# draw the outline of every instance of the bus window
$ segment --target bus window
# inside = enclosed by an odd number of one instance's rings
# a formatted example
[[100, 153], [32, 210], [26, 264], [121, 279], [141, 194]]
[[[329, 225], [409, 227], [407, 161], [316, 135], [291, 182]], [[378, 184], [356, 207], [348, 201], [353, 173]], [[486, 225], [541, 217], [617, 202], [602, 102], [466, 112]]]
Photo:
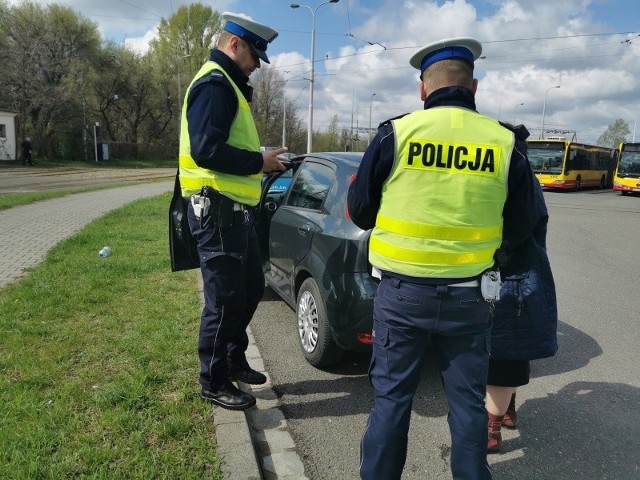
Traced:
[[640, 193], [640, 143], [623, 143], [620, 147], [620, 152], [619, 159], [613, 182], [613, 190], [620, 191], [622, 195], [626, 195], [630, 193]]
[[527, 141], [529, 162], [536, 177], [542, 186], [547, 188], [568, 189], [576, 190], [582, 187], [610, 187], [617, 157], [610, 148], [577, 143], [572, 141], [544, 139]]
[[527, 153], [530, 165], [534, 173], [544, 172], [549, 173], [560, 173], [562, 170], [562, 166], [563, 152], [562, 148], [554, 148], [550, 150], [545, 148], [536, 148], [529, 145]]

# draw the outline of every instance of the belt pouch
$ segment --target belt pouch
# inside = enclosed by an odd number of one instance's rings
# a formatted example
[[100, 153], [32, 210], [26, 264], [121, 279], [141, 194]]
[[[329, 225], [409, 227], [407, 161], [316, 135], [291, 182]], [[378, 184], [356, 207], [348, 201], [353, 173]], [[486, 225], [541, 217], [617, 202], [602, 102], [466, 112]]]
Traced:
[[205, 196], [209, 196], [211, 200], [210, 214], [210, 218], [213, 224], [221, 228], [230, 228], [233, 224], [234, 209], [233, 211], [234, 202], [233, 200], [212, 189], [208, 189], [205, 193]]

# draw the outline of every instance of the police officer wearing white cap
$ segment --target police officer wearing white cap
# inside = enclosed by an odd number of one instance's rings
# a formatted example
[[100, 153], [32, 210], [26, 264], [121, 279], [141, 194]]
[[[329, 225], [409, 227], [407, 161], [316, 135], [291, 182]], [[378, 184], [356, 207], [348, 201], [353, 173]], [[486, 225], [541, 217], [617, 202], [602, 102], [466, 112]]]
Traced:
[[471, 38], [451, 38], [425, 45], [411, 57], [410, 64], [420, 71], [419, 93], [425, 108], [381, 124], [362, 161], [348, 196], [348, 209], [354, 223], [363, 229], [371, 229], [369, 261], [381, 277], [376, 296], [373, 319], [373, 348], [369, 376], [376, 397], [361, 443], [360, 475], [364, 479], [400, 479], [405, 464], [412, 402], [427, 348], [432, 349], [439, 366], [449, 410], [448, 420], [451, 436], [451, 468], [454, 479], [490, 479], [491, 473], [487, 460], [488, 419], [484, 401], [486, 385], [492, 305], [491, 291], [482, 291], [482, 279], [488, 271], [485, 287], [494, 287], [495, 268], [530, 234], [537, 220], [534, 214], [534, 178], [526, 157], [526, 129], [504, 125], [477, 112], [474, 98], [478, 81], [473, 77], [474, 63], [482, 53], [481, 43]]
[[248, 84], [249, 76], [263, 61], [270, 63], [266, 53], [268, 45], [278, 34], [274, 29], [245, 17], [227, 12], [222, 15], [225, 22], [216, 47], [189, 86], [183, 102], [180, 139], [179, 174], [183, 197], [189, 199], [188, 217], [191, 231], [198, 243], [198, 251], [204, 287], [205, 304], [201, 317], [198, 351], [201, 365], [199, 378], [202, 398], [224, 408], [238, 410], [249, 408], [255, 404], [255, 398], [235, 386], [230, 380], [238, 380], [251, 384], [264, 384], [267, 377], [249, 366], [245, 354], [248, 344], [246, 329], [264, 292], [264, 281], [254, 222], [254, 207], [259, 203], [262, 173], [286, 169], [276, 156], [286, 151], [285, 147], [260, 153], [260, 142], [249, 104], [252, 98], [252, 87]]

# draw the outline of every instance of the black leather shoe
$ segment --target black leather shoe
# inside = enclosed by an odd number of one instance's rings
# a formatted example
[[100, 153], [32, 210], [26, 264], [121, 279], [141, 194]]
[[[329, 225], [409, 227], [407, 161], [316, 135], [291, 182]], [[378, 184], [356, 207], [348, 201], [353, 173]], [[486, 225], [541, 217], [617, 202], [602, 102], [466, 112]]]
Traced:
[[215, 390], [208, 390], [203, 387], [201, 393], [201, 397], [205, 400], [229, 410], [244, 410], [256, 405], [256, 400], [251, 394], [241, 391], [230, 382], [227, 382]]
[[234, 378], [239, 381], [249, 384], [258, 385], [266, 383], [267, 377], [263, 374], [254, 370], [250, 367], [248, 363], [241, 365], [229, 365], [228, 376], [233, 379]]

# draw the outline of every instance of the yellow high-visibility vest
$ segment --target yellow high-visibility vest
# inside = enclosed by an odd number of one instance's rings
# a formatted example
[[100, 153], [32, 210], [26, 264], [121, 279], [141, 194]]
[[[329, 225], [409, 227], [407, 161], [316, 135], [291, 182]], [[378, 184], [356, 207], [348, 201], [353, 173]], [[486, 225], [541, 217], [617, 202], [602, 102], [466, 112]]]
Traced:
[[382, 270], [418, 277], [437, 278], [466, 278], [478, 275], [494, 265], [493, 257], [502, 240], [503, 219], [502, 213], [507, 194], [507, 179], [510, 160], [515, 141], [514, 134], [494, 120], [467, 109], [450, 107], [437, 107], [411, 113], [392, 122], [396, 139], [396, 155], [391, 173], [383, 186], [381, 204], [370, 240], [369, 257], [371, 264]]
[[[252, 206], [257, 205], [260, 200], [262, 172], [250, 175], [238, 175], [223, 173], [200, 167], [196, 164], [191, 155], [189, 134], [186, 114], [188, 94], [184, 99], [182, 108], [179, 156], [179, 170], [182, 195], [186, 197], [199, 192], [203, 186], [208, 185], [221, 193], [237, 202]], [[202, 67], [190, 84], [188, 91], [197, 80], [215, 70], [220, 71], [227, 78], [234, 89], [238, 102], [238, 112], [231, 126], [227, 144], [241, 149], [260, 152], [260, 143], [256, 127], [251, 113], [249, 104], [240, 90], [227, 73], [220, 65], [212, 61], [208, 61]]]

